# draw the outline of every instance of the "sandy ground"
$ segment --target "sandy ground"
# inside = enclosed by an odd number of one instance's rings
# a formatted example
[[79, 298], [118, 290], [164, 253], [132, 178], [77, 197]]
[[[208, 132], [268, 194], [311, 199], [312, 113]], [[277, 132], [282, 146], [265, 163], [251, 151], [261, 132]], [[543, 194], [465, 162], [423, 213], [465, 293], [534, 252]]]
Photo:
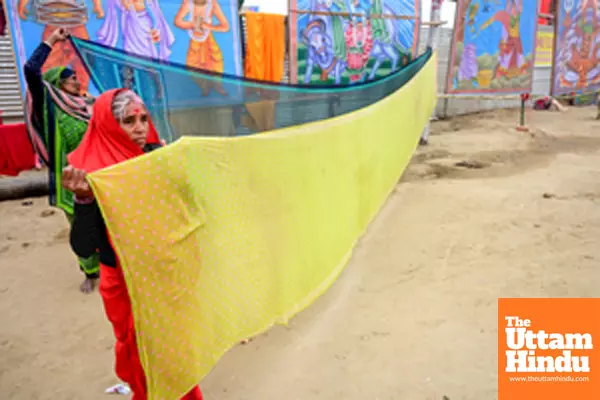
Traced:
[[[201, 385], [208, 400], [286, 400], [443, 399], [496, 399], [497, 343], [497, 297], [596, 297], [600, 295], [600, 274], [598, 270], [600, 226], [600, 138], [593, 108], [581, 108], [562, 113], [543, 112], [531, 115], [532, 134], [515, 133], [516, 111], [501, 111], [434, 123], [430, 145], [419, 150], [407, 172], [357, 248], [349, 265], [333, 288], [286, 327], [278, 327], [227, 354]], [[0, 203], [0, 399], [103, 399], [103, 389], [116, 382], [113, 374], [112, 335], [98, 295], [84, 296], [77, 291], [81, 279], [68, 248], [65, 216], [46, 207], [46, 199], [33, 199], [30, 205], [21, 201]]]

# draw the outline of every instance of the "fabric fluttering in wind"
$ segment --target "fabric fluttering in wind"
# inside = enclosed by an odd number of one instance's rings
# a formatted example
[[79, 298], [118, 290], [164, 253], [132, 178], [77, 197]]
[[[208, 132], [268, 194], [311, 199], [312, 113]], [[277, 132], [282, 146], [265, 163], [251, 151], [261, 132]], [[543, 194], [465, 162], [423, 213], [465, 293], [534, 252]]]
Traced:
[[[122, 266], [132, 304], [140, 358], [146, 373], [149, 400], [175, 400], [187, 392], [208, 373], [223, 354], [245, 338], [264, 332], [274, 324], [286, 324], [289, 319], [315, 301], [336, 279], [351, 255], [353, 247], [381, 207], [406, 167], [436, 104], [436, 58], [428, 52], [406, 69], [373, 85], [346, 90], [348, 111], [354, 104], [365, 104], [354, 92], [389, 94], [373, 104], [320, 121], [288, 127], [263, 134], [232, 137], [188, 136], [153, 152], [93, 173], [89, 177]], [[172, 66], [162, 66], [168, 83]], [[288, 93], [280, 86], [282, 97]]]
[[[102, 92], [111, 89], [124, 87], [136, 91], [146, 103], [162, 139], [171, 142], [183, 136], [239, 136], [298, 125], [339, 116], [363, 108], [388, 96], [413, 77], [426, 60], [426, 56], [419, 58], [397, 73], [373, 82], [360, 83], [346, 87], [307, 85], [276, 84], [192, 69], [184, 66], [133, 55], [118, 49], [111, 48], [77, 38], [72, 38], [73, 45], [89, 70], [95, 86]], [[274, 104], [274, 116], [265, 122], [257, 117], [256, 107], [265, 102]], [[252, 118], [259, 119], [251, 123]]]

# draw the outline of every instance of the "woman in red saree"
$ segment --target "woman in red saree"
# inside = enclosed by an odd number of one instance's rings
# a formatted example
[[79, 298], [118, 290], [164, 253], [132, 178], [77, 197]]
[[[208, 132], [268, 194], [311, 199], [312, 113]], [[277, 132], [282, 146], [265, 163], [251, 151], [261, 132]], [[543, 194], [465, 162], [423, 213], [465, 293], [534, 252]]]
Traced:
[[[129, 385], [133, 393], [133, 400], [147, 400], [147, 389], [144, 371], [139, 358], [130, 299], [119, 260], [114, 250], [99, 208], [94, 199], [93, 194], [85, 178], [86, 174], [127, 160], [161, 147], [158, 135], [151, 121], [147, 110], [141, 99], [133, 91], [122, 89], [107, 91], [97, 98], [87, 132], [78, 148], [68, 155], [69, 166], [63, 170], [63, 185], [75, 194], [74, 220], [71, 232], [71, 245], [76, 254], [83, 257], [99, 249], [100, 261], [100, 281], [99, 288], [107, 316], [113, 327], [116, 339], [115, 353], [116, 357], [115, 369], [118, 377]], [[202, 400], [201, 390], [197, 386], [184, 396], [183, 400]]]

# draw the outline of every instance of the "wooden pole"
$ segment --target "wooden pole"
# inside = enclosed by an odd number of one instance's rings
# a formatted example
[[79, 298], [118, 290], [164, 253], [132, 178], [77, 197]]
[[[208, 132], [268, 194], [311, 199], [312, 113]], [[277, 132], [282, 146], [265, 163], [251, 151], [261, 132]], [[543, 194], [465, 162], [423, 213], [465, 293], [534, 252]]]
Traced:
[[[432, 51], [437, 51], [439, 41], [440, 25], [442, 25], [441, 16], [441, 5], [443, 0], [434, 0], [431, 2], [430, 17], [432, 21], [428, 30], [427, 47], [432, 49]], [[425, 127], [421, 135], [419, 143], [421, 145], [427, 145], [429, 136], [430, 128], [430, 122], [433, 116], [435, 116], [436, 111], [434, 109], [432, 116]]]
[[443, 99], [449, 99], [480, 100], [516, 100], [520, 98], [520, 94], [500, 95], [491, 95], [475, 94], [471, 95], [465, 94], [452, 94], [444, 93], [442, 94], [438, 94], [438, 98]]
[[[557, 47], [559, 39], [560, 39], [558, 35], [559, 31], [558, 28], [558, 24], [562, 22], [558, 17], [559, 14], [557, 10], [556, 18], [553, 19], [554, 37], [553, 36], [552, 57], [551, 69], [550, 80], [550, 95], [553, 96], [556, 94], [555, 92], [557, 88], [555, 86], [556, 63], [557, 59], [556, 55]], [[559, 2], [558, 0], [554, 0], [555, 6], [558, 6]]]
[[375, 19], [379, 18], [384, 19], [409, 20], [415, 20], [416, 16], [403, 15], [383, 14], [371, 14], [371, 15], [360, 13], [339, 12], [327, 11], [298, 10], [290, 10], [290, 13], [315, 15], [326, 16], [354, 17], [365, 17], [371, 19]]
[[[328, 16], [353, 17], [365, 17], [368, 19], [384, 19], [407, 20], [413, 20], [417, 19], [416, 16], [399, 15], [383, 14], [371, 14], [371, 15], [359, 13], [354, 14], [346, 12], [313, 11], [309, 10], [290, 10], [290, 13], [315, 15], [322, 16]], [[448, 21], [422, 21], [420, 25], [427, 26], [437, 26], [446, 25]], [[240, 11], [239, 14], [242, 15], [249, 13], [248, 11]]]
[[438, 46], [439, 38], [439, 27], [445, 23], [445, 21], [441, 21], [441, 4], [443, 0], [434, 0], [431, 4], [430, 14], [431, 22], [427, 24], [423, 23], [421, 24], [431, 26], [428, 33], [427, 46], [432, 48], [433, 50], [437, 50]]
[[[290, 14], [294, 13], [299, 14], [306, 14], [322, 16], [330, 16], [351, 17], [356, 16], [367, 17], [367, 19], [385, 19], [408, 20], [413, 20], [418, 19], [414, 16], [397, 15], [381, 14], [382, 15], [376, 14], [371, 15], [361, 14], [355, 14], [344, 12], [325, 12], [321, 11], [299, 10], [292, 11], [291, 10]], [[421, 24], [423, 26], [433, 26], [435, 27], [445, 25], [449, 22], [445, 21], [422, 21]], [[245, 11], [240, 11], [238, 15], [245, 15], [251, 12]]]
[[[520, 94], [498, 95], [470, 94], [453, 94], [439, 93], [438, 96], [439, 99], [447, 99], [480, 100], [516, 100], [520, 98]], [[567, 94], [563, 95], [559, 95], [553, 96], [551, 97], [558, 100], [570, 100], [574, 98], [574, 96]], [[532, 100], [545, 97], [548, 95], [544, 94], [532, 94], [531, 97]]]
[[421, 22], [422, 27], [423, 26], [427, 26], [438, 27], [444, 25], [445, 25], [449, 22], [445, 21], [425, 21]]
[[298, 80], [297, 75], [298, 71], [297, 62], [297, 57], [298, 55], [296, 38], [297, 40], [297, 14], [289, 12], [296, 7], [297, 0], [287, 0], [288, 4], [287, 25], [288, 23], [288, 69], [289, 83], [296, 84]]
[[[449, 93], [452, 85], [451, 80], [452, 82], [454, 56], [456, 49], [456, 38], [458, 34], [457, 28], [460, 32], [461, 22], [463, 27], [465, 23], [466, 11], [461, 8], [462, 1], [456, 2], [456, 9], [454, 19], [454, 23], [452, 31], [451, 30], [450, 44], [447, 56], [448, 58], [446, 66], [446, 75], [444, 85], [444, 95]], [[449, 98], [452, 97], [443, 96], [443, 114], [441, 118], [445, 119], [448, 118]], [[440, 6], [443, 0], [440, 2]]]

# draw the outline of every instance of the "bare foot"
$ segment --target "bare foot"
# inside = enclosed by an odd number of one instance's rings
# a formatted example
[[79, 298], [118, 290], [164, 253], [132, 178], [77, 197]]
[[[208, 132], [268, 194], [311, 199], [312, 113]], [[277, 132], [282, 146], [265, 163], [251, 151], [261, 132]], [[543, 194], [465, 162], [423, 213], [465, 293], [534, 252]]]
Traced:
[[80, 286], [80, 291], [85, 294], [88, 294], [93, 292], [96, 286], [97, 280], [98, 279], [94, 279], [88, 278], [86, 277]]

